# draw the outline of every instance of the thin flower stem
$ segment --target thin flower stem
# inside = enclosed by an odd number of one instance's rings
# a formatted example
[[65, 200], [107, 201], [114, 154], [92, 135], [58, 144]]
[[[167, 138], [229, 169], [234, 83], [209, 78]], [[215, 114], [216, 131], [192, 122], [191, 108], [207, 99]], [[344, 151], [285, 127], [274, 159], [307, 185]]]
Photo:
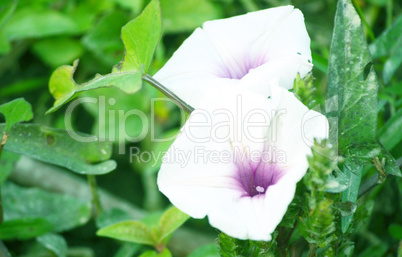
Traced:
[[[7, 131], [3, 131], [3, 136], [1, 140], [0, 147], [0, 158], [1, 160], [1, 155], [4, 147], [9, 137], [9, 135], [5, 132]], [[3, 213], [2, 200], [1, 187], [0, 189], [0, 226], [3, 222]]]
[[376, 41], [375, 40], [375, 36], [374, 33], [364, 16], [364, 14], [362, 10], [357, 2], [357, 0], [352, 0], [354, 6], [357, 12], [365, 27], [367, 31], [368, 35], [372, 42]]
[[148, 74], [146, 74], [143, 78], [144, 80], [157, 89], [165, 95], [174, 102], [185, 111], [188, 113], [190, 113], [195, 109], [186, 103], [180, 98], [175, 94], [168, 89]]
[[97, 187], [96, 179], [94, 175], [87, 175], [87, 179], [91, 190], [92, 196], [92, 200], [93, 204], [95, 207], [96, 216], [97, 216], [103, 212], [103, 209], [100, 200]]
[[240, 0], [241, 3], [247, 12], [253, 12], [259, 10], [258, 6], [255, 4], [253, 0]]

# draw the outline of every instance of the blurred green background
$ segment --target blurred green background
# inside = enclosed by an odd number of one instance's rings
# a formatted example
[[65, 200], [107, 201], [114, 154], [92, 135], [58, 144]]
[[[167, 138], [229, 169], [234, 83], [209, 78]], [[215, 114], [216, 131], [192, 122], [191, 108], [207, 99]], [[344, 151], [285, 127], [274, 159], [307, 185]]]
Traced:
[[[124, 48], [120, 38], [121, 27], [140, 13], [148, 1], [144, 0], [21, 0], [0, 0], [0, 105], [21, 96], [33, 105], [34, 122], [54, 128], [65, 128], [64, 115], [66, 106], [54, 113], [45, 116], [46, 111], [52, 106], [53, 100], [47, 86], [51, 74], [59, 65], [71, 65], [74, 60], [79, 59], [80, 63], [74, 78], [78, 83], [87, 81], [98, 73], [103, 74], [110, 73], [112, 66], [120, 61], [124, 53]], [[307, 29], [310, 36], [314, 67], [313, 72], [318, 93], [315, 99], [322, 105], [325, 99], [328, 59], [336, 4], [334, 0], [161, 0], [163, 23], [163, 37], [157, 49], [150, 73], [158, 71], [191, 32], [205, 21], [237, 15], [252, 11], [283, 5], [292, 4], [304, 13]], [[402, 182], [392, 177], [365, 196], [365, 201], [372, 203], [372, 213], [363, 226], [357, 227], [352, 239], [356, 242], [355, 256], [394, 256], [402, 233]], [[144, 212], [155, 213], [166, 208], [170, 204], [159, 192], [156, 185], [156, 175], [159, 168], [146, 163], [136, 162], [130, 163], [129, 154], [118, 155], [118, 140], [115, 141], [113, 158], [118, 164], [117, 171], [97, 177], [99, 186], [112, 194], [114, 199], [135, 206], [140, 217]], [[378, 128], [380, 132], [384, 127], [393, 125], [401, 129], [402, 119], [402, 71], [400, 65], [402, 58], [402, 40], [399, 32], [392, 41], [373, 54], [374, 66], [380, 81]], [[402, 23], [402, 2], [389, 0], [359, 0], [354, 3], [364, 18], [364, 28], [370, 45], [396, 22]], [[80, 184], [73, 183], [78, 176], [48, 165], [25, 160], [19, 160], [22, 171], [11, 176], [10, 180], [22, 185], [35, 186], [57, 191], [58, 183], [66, 184], [61, 191], [74, 192]], [[68, 256], [114, 256], [115, 252], [122, 249], [120, 244], [112, 240], [95, 236], [95, 221], [90, 221], [85, 225], [63, 233], [70, 249]], [[116, 104], [106, 108], [106, 122], [109, 118], [108, 111], [138, 109], [150, 115], [151, 109], [150, 98], [164, 96], [149, 85], [145, 84], [139, 93], [128, 95], [115, 88], [110, 88], [87, 92], [82, 96], [113, 98], [117, 100]], [[174, 256], [184, 256], [203, 244], [214, 243], [217, 233], [205, 220], [190, 220], [185, 227], [189, 229], [181, 231], [172, 239], [171, 248]], [[160, 101], [155, 104], [155, 136], [164, 138], [173, 135], [181, 128], [181, 112], [174, 104]], [[73, 128], [79, 131], [97, 135], [100, 126], [106, 126], [99, 118], [98, 104], [82, 104], [73, 112]], [[17, 256], [53, 256], [38, 246], [35, 240], [13, 240], [5, 242], [10, 251]], [[129, 153], [129, 147], [138, 147], [143, 151], [162, 151], [168, 149], [169, 143], [154, 143], [148, 134], [142, 142], [125, 144], [125, 148]], [[35, 180], [27, 174], [36, 170], [45, 170], [44, 166], [75, 178], [71, 181], [58, 175], [47, 177], [48, 181]], [[397, 134], [386, 140], [393, 142], [386, 146], [401, 167], [402, 161], [402, 136]], [[126, 123], [126, 131], [132, 136], [138, 135], [144, 125], [138, 117], [131, 116]], [[366, 169], [366, 177], [373, 173], [374, 169]], [[51, 183], [53, 187], [46, 187], [45, 183]], [[28, 165], [24, 174], [24, 165]], [[106, 127], [107, 136], [110, 129]]]

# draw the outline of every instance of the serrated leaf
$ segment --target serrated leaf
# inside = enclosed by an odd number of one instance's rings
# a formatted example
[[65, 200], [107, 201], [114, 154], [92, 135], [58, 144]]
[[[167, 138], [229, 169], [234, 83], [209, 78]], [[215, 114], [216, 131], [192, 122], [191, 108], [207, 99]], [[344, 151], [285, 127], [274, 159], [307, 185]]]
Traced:
[[20, 123], [18, 122], [28, 121], [32, 119], [33, 118], [32, 107], [29, 103], [22, 98], [19, 98], [2, 105], [0, 105], [0, 113], [2, 113], [5, 117], [6, 121], [5, 132], [9, 132], [10, 128], [15, 124]]
[[66, 65], [62, 66], [55, 70], [51, 76], [49, 83], [49, 89], [55, 100], [53, 107], [46, 112], [47, 113], [53, 112], [59, 108], [64, 104], [70, 101], [83, 92], [96, 89], [114, 86], [122, 90], [127, 93], [135, 93], [142, 87], [141, 72], [137, 71], [131, 72], [118, 72], [112, 73], [102, 76], [103, 75], [98, 75], [93, 79], [81, 85], [78, 84], [74, 81], [73, 76], [78, 64], [78, 60], [74, 62], [73, 66]]
[[181, 211], [175, 207], [171, 207], [163, 214], [159, 222], [158, 228], [159, 232], [159, 242], [161, 242], [167, 237], [171, 234], [177, 229], [185, 222], [188, 220], [189, 216]]
[[67, 244], [65, 240], [62, 236], [56, 234], [50, 233], [37, 237], [37, 241], [40, 243], [45, 247], [54, 253], [56, 256], [61, 257], [66, 257], [68, 248], [67, 249]]
[[23, 240], [32, 238], [37, 236], [42, 235], [52, 230], [52, 224], [44, 218], [37, 217], [39, 218], [24, 217], [26, 218], [21, 218], [7, 221], [6, 219], [0, 226], [0, 240]]
[[[76, 135], [91, 141], [81, 142], [71, 137], [68, 131], [61, 129], [55, 129], [36, 124], [18, 124], [13, 127], [10, 133], [9, 139], [5, 145], [4, 150], [29, 156], [30, 157], [45, 162], [61, 166], [80, 174], [87, 174], [98, 175], [108, 173], [116, 168], [116, 162], [112, 160], [107, 160], [111, 157], [112, 145], [108, 142], [99, 142], [96, 137], [78, 133]], [[0, 133], [3, 132], [5, 125], [0, 123]]]
[[153, 238], [151, 230], [143, 223], [139, 221], [134, 221], [125, 221], [114, 224], [103, 228], [97, 231], [96, 235], [101, 236], [108, 237], [120, 240], [137, 243], [149, 245], [154, 245], [156, 240]]
[[126, 52], [124, 57], [121, 63], [114, 68], [122, 72], [133, 71], [142, 71], [142, 75], [146, 74], [152, 61], [155, 50], [161, 37], [162, 29], [161, 10], [159, 0], [152, 0], [138, 17], [128, 23], [122, 28], [121, 35]]
[[36, 188], [23, 188], [15, 185], [9, 182], [5, 182], [2, 189], [3, 196], [4, 222], [27, 218], [39, 218], [46, 219], [52, 225], [50, 229], [54, 232], [61, 232], [85, 224], [91, 216], [91, 204], [67, 195], [52, 193]]

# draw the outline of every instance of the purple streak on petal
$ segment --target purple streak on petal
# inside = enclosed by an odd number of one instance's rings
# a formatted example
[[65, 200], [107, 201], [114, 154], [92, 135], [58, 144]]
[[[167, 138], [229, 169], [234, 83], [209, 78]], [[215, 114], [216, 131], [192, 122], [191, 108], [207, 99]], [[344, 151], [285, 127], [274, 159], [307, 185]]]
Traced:
[[236, 174], [234, 178], [238, 183], [238, 187], [242, 192], [242, 197], [252, 197], [262, 195], [264, 195], [267, 190], [269, 186], [275, 185], [283, 175], [283, 171], [274, 162], [268, 161], [264, 161], [262, 158], [259, 163], [251, 163], [251, 161], [243, 155], [241, 156], [237, 155], [235, 162], [237, 169]]
[[262, 53], [255, 57], [256, 58], [251, 57], [251, 53], [245, 53], [243, 59], [242, 57], [241, 63], [238, 63], [232, 60], [230, 62], [228, 61], [224, 64], [223, 65], [220, 72], [219, 77], [223, 78], [236, 79], [240, 80], [241, 79], [250, 72], [250, 70], [257, 68], [267, 62], [267, 58], [266, 58], [264, 53]]

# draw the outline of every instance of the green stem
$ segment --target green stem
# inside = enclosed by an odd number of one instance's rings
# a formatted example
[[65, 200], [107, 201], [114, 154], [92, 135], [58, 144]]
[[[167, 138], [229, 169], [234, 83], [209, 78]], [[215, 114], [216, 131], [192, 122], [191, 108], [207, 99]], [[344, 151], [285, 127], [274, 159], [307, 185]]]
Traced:
[[190, 113], [195, 109], [186, 103], [175, 94], [168, 89], [148, 74], [146, 74], [143, 78], [144, 80], [157, 89], [165, 95], [174, 102], [185, 111], [188, 113]]
[[364, 14], [362, 10], [357, 2], [357, 0], [352, 0], [354, 6], [357, 12], [365, 27], [367, 31], [368, 35], [372, 42], [376, 41], [375, 40], [375, 36], [374, 33], [371, 28], [364, 16]]
[[92, 202], [95, 207], [96, 216], [102, 213], [103, 211], [102, 204], [101, 206], [100, 198], [98, 192], [97, 186], [96, 179], [94, 175], [87, 175], [87, 179], [91, 190], [92, 196]]
[[[9, 136], [6, 132], [7, 131], [3, 131], [3, 135], [0, 145], [0, 158], [1, 160], [1, 155], [4, 147], [7, 141]], [[2, 202], [1, 187], [0, 189], [0, 226], [3, 222], [3, 211]]]

